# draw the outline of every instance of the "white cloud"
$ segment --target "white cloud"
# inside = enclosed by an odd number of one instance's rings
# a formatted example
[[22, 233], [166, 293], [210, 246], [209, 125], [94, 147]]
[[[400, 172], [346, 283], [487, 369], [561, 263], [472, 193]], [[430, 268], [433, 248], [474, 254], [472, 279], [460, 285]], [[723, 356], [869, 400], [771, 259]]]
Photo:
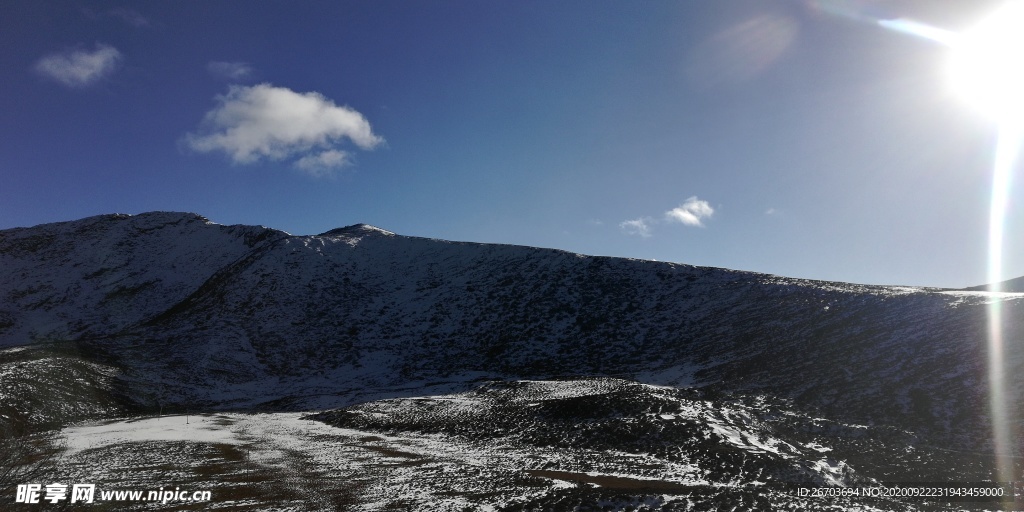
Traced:
[[215, 78], [230, 80], [240, 80], [251, 76], [253, 69], [249, 64], [242, 62], [232, 62], [214, 61], [207, 64], [207, 69]]
[[691, 196], [678, 207], [664, 213], [667, 220], [681, 223], [690, 226], [703, 227], [702, 219], [709, 218], [713, 215], [714, 211], [707, 201], [701, 200], [695, 196]]
[[772, 207], [773, 208], [769, 208], [765, 211], [765, 215], [773, 215], [779, 212], [774, 208]]
[[651, 223], [654, 221], [648, 217], [642, 217], [637, 219], [625, 221], [619, 224], [620, 228], [624, 230], [627, 234], [634, 235], [638, 235], [644, 238], [651, 237]]
[[331, 149], [314, 155], [308, 155], [304, 156], [294, 163], [295, 167], [308, 173], [315, 176], [323, 176], [331, 174], [334, 171], [350, 164], [350, 156], [348, 152]]
[[48, 55], [40, 59], [35, 66], [35, 70], [42, 75], [70, 87], [83, 87], [94, 83], [113, 72], [123, 56], [117, 49], [111, 46], [97, 43], [94, 51], [77, 50]]
[[88, 7], [84, 7], [80, 10], [86, 17], [92, 20], [99, 20], [105, 18], [115, 18], [123, 22], [136, 28], [148, 27], [150, 23], [148, 19], [137, 11], [129, 8], [116, 8], [101, 12], [97, 12]]
[[638, 235], [644, 238], [651, 237], [654, 225], [663, 222], [678, 222], [690, 226], [703, 227], [703, 219], [709, 218], [713, 215], [714, 210], [707, 201], [701, 200], [696, 196], [691, 196], [679, 206], [666, 212], [661, 220], [647, 216], [621, 222], [618, 226], [626, 233], [632, 235]]
[[186, 134], [184, 142], [194, 150], [201, 152], [224, 151], [236, 164], [252, 164], [262, 159], [277, 160], [300, 156], [295, 165], [300, 168], [347, 161], [347, 154], [335, 147], [347, 139], [360, 148], [368, 150], [383, 142], [382, 138], [374, 134], [368, 121], [358, 112], [346, 106], [337, 106], [333, 101], [316, 92], [298, 93], [287, 88], [263, 84], [252, 86], [231, 86], [227, 94], [217, 97], [218, 106], [206, 114], [198, 132]]
[[109, 15], [120, 19], [128, 24], [138, 28], [149, 26], [149, 20], [135, 10], [127, 8], [117, 8], [107, 11]]

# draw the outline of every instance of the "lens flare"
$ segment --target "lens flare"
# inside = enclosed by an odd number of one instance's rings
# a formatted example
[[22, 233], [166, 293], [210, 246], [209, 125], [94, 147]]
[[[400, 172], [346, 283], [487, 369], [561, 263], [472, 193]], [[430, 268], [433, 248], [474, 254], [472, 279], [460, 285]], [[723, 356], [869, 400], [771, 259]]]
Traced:
[[715, 34], [694, 49], [688, 59], [687, 76], [694, 85], [703, 89], [708, 89], [748, 80], [769, 68], [783, 56], [795, 40], [798, 28], [797, 23], [789, 17], [773, 15], [763, 15], [745, 21]]
[[851, 0], [808, 0], [811, 5], [836, 16], [876, 25], [901, 34], [910, 35], [947, 46], [952, 50], [949, 69], [949, 82], [958, 94], [998, 123], [998, 136], [995, 151], [989, 220], [988, 267], [987, 278], [992, 295], [988, 311], [988, 366], [990, 415], [998, 479], [1005, 482], [1015, 481], [1015, 461], [1019, 446], [1011, 427], [1017, 423], [1017, 396], [1009, 396], [1007, 390], [1001, 290], [1005, 226], [1013, 171], [1018, 160], [1024, 129], [1024, 0], [1009, 2], [968, 32], [955, 33], [908, 19], [873, 15], [867, 11], [862, 3]]
[[997, 478], [1005, 482], [1016, 480], [1014, 463], [1017, 447], [1011, 427], [1016, 420], [1016, 396], [1008, 396], [1007, 390], [1002, 312], [999, 284], [1004, 279], [1002, 273], [1006, 212], [1010, 194], [1012, 173], [1017, 162], [1024, 129], [1024, 11], [1024, 2], [1009, 3], [968, 32], [957, 34], [906, 19], [878, 20], [879, 25], [891, 30], [944, 44], [952, 49], [951, 64], [948, 69], [950, 82], [958, 94], [998, 122], [998, 137], [995, 150], [989, 219], [988, 267], [987, 280], [994, 295], [988, 309], [988, 359], [989, 403]]
[[[989, 324], [988, 357], [990, 397], [989, 402], [993, 433], [993, 438], [998, 472], [1000, 481], [1015, 481], [1013, 458], [1017, 453], [1010, 429], [1013, 418], [1014, 402], [1006, 394], [1004, 347], [1001, 299], [997, 296], [989, 303], [988, 316]], [[997, 295], [1001, 291], [999, 282], [1003, 281], [1002, 269], [1004, 226], [1013, 170], [1018, 158], [1022, 133], [1022, 121], [1005, 121], [1001, 126], [996, 149], [989, 220], [988, 279], [990, 291]]]
[[953, 52], [949, 69], [951, 82], [956, 92], [997, 122], [999, 131], [995, 154], [989, 216], [988, 273], [987, 278], [993, 296], [988, 309], [988, 349], [989, 405], [998, 478], [1003, 481], [1015, 481], [1015, 458], [1019, 449], [1012, 428], [1017, 421], [1016, 406], [1018, 398], [1008, 393], [1007, 377], [1000, 283], [1004, 280], [1003, 271], [1005, 224], [1013, 172], [1018, 161], [1024, 128], [1024, 29], [1024, 2], [1017, 1], [1007, 4], [972, 29], [960, 35], [952, 44]]
[[1001, 123], [1010, 122], [1024, 116], [1024, 34], [1024, 2], [1013, 2], [1004, 6], [972, 29], [962, 34], [952, 43], [953, 51], [949, 68], [950, 82], [957, 94], [961, 96]]
[[961, 37], [956, 33], [912, 20], [901, 18], [889, 19], [878, 20], [877, 24], [882, 27], [897, 32], [918, 37], [924, 39], [950, 46], [954, 46]]

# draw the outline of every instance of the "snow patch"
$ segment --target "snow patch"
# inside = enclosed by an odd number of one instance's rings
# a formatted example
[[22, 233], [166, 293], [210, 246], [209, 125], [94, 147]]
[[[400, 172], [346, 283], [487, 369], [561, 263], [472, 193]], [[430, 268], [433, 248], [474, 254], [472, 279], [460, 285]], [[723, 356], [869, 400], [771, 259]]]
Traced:
[[64, 428], [61, 433], [66, 440], [66, 446], [69, 454], [89, 449], [99, 448], [122, 443], [157, 441], [166, 442], [192, 442], [236, 444], [240, 442], [231, 431], [224, 428], [220, 423], [225, 417], [221, 415], [183, 415], [179, 416], [165, 416], [135, 420], [117, 421]]

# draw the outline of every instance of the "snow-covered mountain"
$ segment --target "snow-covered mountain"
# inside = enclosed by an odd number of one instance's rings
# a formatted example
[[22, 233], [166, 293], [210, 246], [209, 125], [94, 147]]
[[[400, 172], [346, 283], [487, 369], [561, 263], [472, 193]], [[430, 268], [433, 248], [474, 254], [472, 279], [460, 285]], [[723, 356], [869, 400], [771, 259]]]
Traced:
[[[988, 310], [997, 302], [1002, 311], [1005, 367], [1012, 404], [1023, 406], [1022, 339], [1024, 295], [822, 282], [672, 263], [580, 255], [559, 250], [407, 237], [361, 223], [313, 236], [297, 236], [264, 227], [219, 225], [195, 214], [157, 212], [133, 216], [111, 215], [0, 232], [0, 348], [0, 383], [77, 399], [87, 405], [71, 410], [54, 410], [22, 393], [7, 393], [0, 402], [0, 410], [55, 422], [142, 408], [221, 408], [279, 410], [349, 409], [319, 418], [352, 427], [452, 433], [461, 428], [390, 419], [379, 408], [409, 409], [408, 402], [376, 399], [468, 393], [482, 405], [479, 388], [491, 382], [591, 378], [592, 408], [634, 401], [645, 406], [623, 414], [617, 404], [605, 413], [687, 419], [679, 433], [706, 432], [714, 442], [693, 445], [694, 453], [721, 453], [719, 445], [768, 461], [773, 477], [816, 474], [818, 482], [899, 477], [902, 463], [914, 468], [907, 477], [952, 477], [969, 466], [971, 479], [991, 476], [988, 401]], [[506, 430], [539, 446], [558, 446], [542, 439], [583, 439], [577, 417], [518, 405], [492, 417], [474, 415], [460, 432], [477, 440], [500, 417], [528, 418], [535, 424], [568, 425], [559, 436], [537, 426], [534, 438], [510, 425]], [[865, 432], [884, 456], [901, 458], [894, 469], [862, 453]], [[633, 449], [595, 426], [609, 451]], [[627, 398], [609, 398], [605, 378], [616, 378]], [[909, 453], [937, 458], [942, 446], [942, 465], [911, 463]], [[716, 480], [763, 478], [747, 468]], [[687, 444], [667, 433], [658, 442]], [[373, 408], [375, 421], [359, 420]]]
[[964, 288], [968, 291], [992, 291], [996, 290], [1004, 292], [1020, 293], [1024, 293], [1024, 276], [992, 284], [987, 284]]

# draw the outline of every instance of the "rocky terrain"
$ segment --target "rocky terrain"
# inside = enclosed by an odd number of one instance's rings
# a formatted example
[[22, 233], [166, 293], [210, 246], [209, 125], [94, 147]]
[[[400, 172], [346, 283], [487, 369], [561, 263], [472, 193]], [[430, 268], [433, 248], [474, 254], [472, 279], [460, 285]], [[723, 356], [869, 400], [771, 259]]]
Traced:
[[[258, 510], [272, 502], [293, 510], [738, 510], [1024, 508], [1012, 503], [976, 503], [906, 498], [800, 496], [799, 487], [859, 489], [885, 482], [967, 483], [996, 479], [990, 405], [989, 310], [1001, 310], [1007, 416], [1019, 426], [1024, 294], [829, 283], [673, 263], [580, 255], [559, 250], [406, 237], [364, 224], [299, 237], [260, 226], [221, 226], [195, 214], [155, 212], [135, 216], [111, 215], [0, 232], [0, 425], [20, 431], [61, 427], [69, 444], [84, 435], [97, 443], [70, 451], [62, 472], [117, 487], [216, 482], [212, 507]], [[139, 417], [200, 412], [220, 434], [208, 440], [155, 436]], [[101, 461], [142, 447], [176, 446], [198, 456], [168, 460], [155, 475], [140, 470], [143, 460], [127, 458], [121, 471], [88, 472]], [[138, 428], [135, 437], [87, 436], [80, 428]], [[294, 486], [269, 476], [289, 474]], [[300, 480], [319, 491], [297, 491]]]

